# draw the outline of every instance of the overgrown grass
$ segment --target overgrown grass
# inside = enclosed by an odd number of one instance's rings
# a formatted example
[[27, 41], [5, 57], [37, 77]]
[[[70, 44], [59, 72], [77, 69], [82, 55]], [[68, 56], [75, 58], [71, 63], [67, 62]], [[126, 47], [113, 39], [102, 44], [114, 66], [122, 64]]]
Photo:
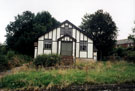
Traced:
[[11, 89], [29, 87], [46, 87], [48, 88], [53, 86], [64, 87], [74, 84], [86, 84], [84, 83], [93, 84], [117, 84], [129, 82], [135, 82], [135, 64], [122, 61], [117, 62], [113, 62], [107, 61], [109, 62], [89, 62], [83, 63], [78, 62], [76, 63], [76, 67], [71, 69], [55, 69], [51, 70], [39, 69], [38, 70], [34, 69], [30, 69], [28, 68], [24, 70], [19, 71], [14, 74], [8, 75], [0, 79], [0, 88], [9, 88]]

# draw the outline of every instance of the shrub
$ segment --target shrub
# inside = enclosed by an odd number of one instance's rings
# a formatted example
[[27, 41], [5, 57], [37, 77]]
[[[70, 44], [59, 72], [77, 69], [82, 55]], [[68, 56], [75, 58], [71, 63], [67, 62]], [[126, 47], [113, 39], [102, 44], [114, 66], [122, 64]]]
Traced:
[[60, 56], [56, 54], [52, 54], [46, 55], [48, 54], [45, 54], [41, 55], [37, 56], [37, 57], [34, 61], [33, 63], [35, 64], [33, 65], [40, 66], [38, 65], [46, 67], [53, 66], [54, 66], [60, 62]]
[[32, 59], [32, 58], [28, 56], [19, 54], [17, 54], [13, 56], [11, 60], [8, 60], [9, 67], [12, 68], [19, 66], [20, 66], [25, 63], [27, 63], [33, 60]]
[[60, 56], [55, 54], [49, 54], [47, 58], [47, 61], [46, 65], [49, 66], [54, 66], [58, 63], [60, 63]]
[[126, 51], [128, 51], [124, 48], [120, 48], [122, 47], [118, 48], [114, 51], [116, 51], [116, 55], [120, 57], [124, 57], [126, 55]]
[[10, 60], [14, 57], [15, 53], [15, 52], [10, 50], [10, 51], [7, 52], [7, 58]]
[[17, 56], [15, 56], [11, 59], [13, 60], [8, 60], [8, 64], [10, 68], [12, 68], [17, 67], [21, 65], [23, 60], [19, 59]]
[[43, 54], [45, 55], [41, 55], [37, 56], [33, 63], [37, 66], [41, 65], [39, 66], [45, 66], [47, 59], [47, 55]]
[[135, 51], [128, 51], [127, 53], [126, 60], [131, 62], [135, 62]]
[[7, 54], [7, 49], [6, 45], [1, 45], [0, 43], [0, 54], [4, 55]]
[[8, 62], [6, 56], [2, 55], [0, 55], [0, 72], [5, 70], [8, 69]]
[[29, 62], [33, 60], [32, 57], [26, 55], [22, 55], [20, 54], [15, 56], [19, 57], [17, 58], [24, 61], [25, 62]]

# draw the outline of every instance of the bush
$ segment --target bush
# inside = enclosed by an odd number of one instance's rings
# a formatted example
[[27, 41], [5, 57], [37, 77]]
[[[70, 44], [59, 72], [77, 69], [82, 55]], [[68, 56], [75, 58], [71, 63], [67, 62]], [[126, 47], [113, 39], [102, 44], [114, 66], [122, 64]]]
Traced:
[[41, 55], [37, 56], [33, 63], [37, 66], [41, 65], [39, 66], [45, 66], [46, 60], [47, 62], [47, 55], [43, 54], [45, 55]]
[[127, 53], [126, 60], [131, 62], [135, 62], [135, 51], [128, 51]]
[[15, 53], [15, 52], [10, 50], [10, 51], [7, 52], [7, 58], [10, 60], [14, 57]]
[[12, 68], [16, 67], [21, 66], [21, 65], [23, 62], [23, 60], [19, 59], [18, 56], [15, 56], [11, 59], [13, 60], [8, 60], [8, 64], [10, 68]]
[[8, 62], [6, 56], [2, 55], [0, 55], [0, 72], [5, 70], [8, 69]]
[[15, 67], [20, 66], [25, 63], [27, 63], [33, 60], [32, 57], [26, 55], [18, 54], [14, 51], [10, 50], [9, 51], [7, 50], [5, 45], [0, 45], [0, 71], [4, 71], [8, 69], [10, 69]]
[[134, 48], [121, 48], [121, 47], [114, 49], [113, 54], [114, 55], [116, 56], [114, 56], [116, 60], [121, 60], [134, 61], [135, 59], [135, 52]]
[[47, 66], [54, 66], [58, 63], [60, 63], [60, 56], [55, 54], [49, 54], [47, 60]]
[[1, 45], [0, 43], [0, 54], [5, 55], [7, 54], [7, 49], [6, 45]]
[[27, 63], [33, 60], [31, 57], [24, 55], [22, 55], [18, 54], [20, 55], [17, 54], [13, 56], [11, 60], [8, 60], [9, 67], [12, 68], [20, 66], [25, 63]]
[[121, 48], [117, 48], [115, 51], [117, 56], [122, 57], [124, 57], [126, 54], [127, 49], [123, 48], [119, 47]]
[[39, 66], [39, 65], [45, 67], [54, 66], [60, 62], [60, 56], [56, 54], [52, 54], [46, 55], [48, 54], [45, 54], [37, 56], [35, 60], [34, 61], [34, 65]]
[[26, 62], [29, 62], [33, 60], [32, 57], [25, 55], [16, 55], [18, 58]]

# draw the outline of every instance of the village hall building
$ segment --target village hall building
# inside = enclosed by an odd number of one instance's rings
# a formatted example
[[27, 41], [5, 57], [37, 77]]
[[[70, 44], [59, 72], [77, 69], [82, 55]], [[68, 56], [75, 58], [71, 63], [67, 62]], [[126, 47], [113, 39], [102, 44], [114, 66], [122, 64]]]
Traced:
[[93, 40], [84, 33], [81, 29], [77, 27], [69, 21], [67, 20], [63, 22], [62, 22], [59, 26], [47, 32], [43, 35], [39, 37], [37, 42], [34, 43], [35, 48], [34, 51], [34, 55], [35, 59], [38, 55], [47, 54], [58, 54], [62, 56], [72, 56], [74, 60], [97, 60], [97, 51], [94, 46], [93, 44]]

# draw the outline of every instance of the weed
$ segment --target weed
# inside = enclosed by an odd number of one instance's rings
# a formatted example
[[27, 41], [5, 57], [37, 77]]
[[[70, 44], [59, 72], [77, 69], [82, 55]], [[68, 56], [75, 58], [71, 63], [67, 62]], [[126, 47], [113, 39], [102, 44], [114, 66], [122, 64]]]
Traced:
[[[87, 83], [92, 84], [113, 84], [131, 82], [135, 82], [135, 64], [126, 62], [125, 61], [113, 62], [109, 61], [107, 62], [95, 62], [89, 63], [91, 62], [85, 63], [80, 63], [76, 65], [77, 67], [76, 69], [70, 68], [72, 69], [60, 69], [46, 70], [44, 69], [38, 70], [30, 68], [23, 68], [18, 71], [14, 74], [9, 75], [4, 77], [0, 79], [0, 88], [8, 88], [13, 89], [27, 87], [25, 88], [34, 87], [45, 87], [49, 89], [50, 88], [54, 86], [64, 87], [68, 86], [72, 84], [83, 84]], [[79, 69], [78, 66], [81, 67], [83, 68], [81, 69]]]

